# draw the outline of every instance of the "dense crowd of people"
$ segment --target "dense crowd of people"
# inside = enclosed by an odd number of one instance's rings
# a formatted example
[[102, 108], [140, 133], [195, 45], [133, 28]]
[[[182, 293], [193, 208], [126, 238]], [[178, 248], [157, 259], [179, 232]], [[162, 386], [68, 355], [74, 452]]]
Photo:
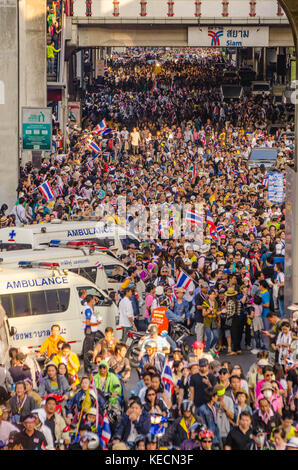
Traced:
[[[298, 449], [297, 386], [298, 304], [289, 309], [284, 306], [285, 205], [271, 202], [268, 196], [268, 175], [265, 166], [250, 168], [248, 162], [250, 150], [256, 147], [279, 148], [274, 170], [285, 175], [286, 164], [293, 165], [293, 146], [286, 133], [293, 130], [293, 123], [286, 122], [271, 135], [268, 125], [283, 120], [285, 107], [273, 104], [270, 96], [252, 97], [247, 89], [240, 100], [223, 102], [219, 90], [223, 69], [233, 68], [222, 52], [214, 49], [156, 50], [128, 49], [127, 54], [116, 54], [108, 60], [107, 71], [87, 88], [84, 98], [82, 128], [69, 124], [65, 151], [60, 146], [42, 161], [40, 170], [28, 163], [21, 171], [17, 203], [9, 216], [5, 204], [1, 209], [0, 227], [47, 223], [54, 219], [70, 220], [74, 216], [95, 218], [126, 227], [138, 236], [141, 245], [130, 244], [120, 260], [128, 267], [129, 276], [120, 289], [118, 303], [122, 341], [116, 340], [112, 328], [106, 329], [104, 338], [98, 341], [92, 295], [83, 300], [85, 332], [92, 351], [82, 370], [79, 359], [60, 333], [59, 325], [52, 325], [51, 335], [39, 353], [47, 358], [42, 374], [39, 364], [29, 351], [11, 351], [11, 369], [0, 380], [2, 403], [0, 414], [0, 438], [5, 448], [23, 449], [124, 449], [271, 450]], [[138, 379], [131, 390], [132, 365], [127, 357], [129, 333], [142, 330], [140, 338], [137, 373]], [[170, 332], [175, 324], [183, 325], [193, 340], [186, 350]], [[162, 308], [168, 323], [167, 331], [162, 331], [152, 322], [156, 308]], [[141, 313], [137, 285], [141, 279], [146, 286], [144, 319]], [[255, 354], [255, 360], [245, 375], [240, 363], [243, 354]], [[46, 201], [38, 189], [46, 180], [56, 197]], [[126, 212], [125, 217], [118, 209], [124, 199]], [[184, 222], [180, 213], [187, 206]], [[238, 356], [236, 363], [229, 357]]]

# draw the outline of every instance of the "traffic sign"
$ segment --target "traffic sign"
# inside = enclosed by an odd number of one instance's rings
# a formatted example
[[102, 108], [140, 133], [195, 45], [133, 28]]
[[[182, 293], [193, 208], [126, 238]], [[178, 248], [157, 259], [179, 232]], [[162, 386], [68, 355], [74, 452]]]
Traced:
[[36, 108], [22, 107], [22, 150], [52, 150], [52, 112], [51, 108]]

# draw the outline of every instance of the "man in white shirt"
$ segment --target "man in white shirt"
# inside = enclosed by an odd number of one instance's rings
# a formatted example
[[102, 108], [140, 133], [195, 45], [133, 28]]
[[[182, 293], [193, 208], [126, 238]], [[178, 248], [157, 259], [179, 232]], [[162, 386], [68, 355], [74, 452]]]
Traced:
[[22, 224], [28, 224], [29, 221], [28, 220], [26, 216], [26, 211], [24, 206], [25, 200], [23, 197], [20, 197], [19, 200], [19, 204], [14, 206], [14, 207], [12, 210], [12, 215], [13, 213], [16, 217], [16, 226], [18, 227]]
[[128, 286], [124, 291], [124, 296], [121, 300], [119, 304], [119, 315], [120, 313], [119, 321], [119, 325], [122, 329], [122, 339], [121, 341], [125, 343], [128, 336], [128, 332], [132, 327], [133, 331], [137, 331], [137, 330], [134, 324], [134, 316], [132, 303], [130, 299], [132, 295], [132, 289]]

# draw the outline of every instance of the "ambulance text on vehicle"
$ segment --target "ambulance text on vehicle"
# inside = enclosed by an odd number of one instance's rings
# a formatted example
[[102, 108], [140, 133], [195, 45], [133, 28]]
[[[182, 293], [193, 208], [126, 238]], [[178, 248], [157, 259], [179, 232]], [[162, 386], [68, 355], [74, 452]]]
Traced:
[[0, 270], [0, 300], [8, 318], [8, 329], [15, 328], [17, 332], [10, 338], [10, 345], [18, 348], [24, 346], [37, 349], [50, 334], [51, 325], [59, 324], [61, 328], [61, 334], [71, 345], [74, 352], [81, 354], [84, 337], [84, 331], [82, 327], [82, 316], [83, 306], [81, 301], [80, 294], [83, 290], [96, 297], [94, 312], [96, 316], [102, 318], [99, 329], [104, 334], [105, 328], [109, 326], [114, 329], [116, 337], [120, 337], [121, 331], [117, 330], [119, 319], [118, 309], [105, 292], [100, 289], [92, 282], [78, 275], [65, 270], [55, 269], [24, 269], [20, 268], [16, 270]]

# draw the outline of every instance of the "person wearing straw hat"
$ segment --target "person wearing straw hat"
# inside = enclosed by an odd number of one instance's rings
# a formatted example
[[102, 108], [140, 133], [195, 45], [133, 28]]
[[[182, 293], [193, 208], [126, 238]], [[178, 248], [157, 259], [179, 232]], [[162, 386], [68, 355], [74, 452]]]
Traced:
[[225, 323], [227, 330], [230, 330], [231, 344], [231, 349], [233, 350], [228, 351], [228, 355], [234, 355], [242, 353], [241, 346], [241, 326], [240, 307], [240, 303], [237, 297], [238, 295], [237, 291], [233, 288], [229, 287], [225, 294], [227, 298], [226, 306], [227, 314], [227, 318]]

